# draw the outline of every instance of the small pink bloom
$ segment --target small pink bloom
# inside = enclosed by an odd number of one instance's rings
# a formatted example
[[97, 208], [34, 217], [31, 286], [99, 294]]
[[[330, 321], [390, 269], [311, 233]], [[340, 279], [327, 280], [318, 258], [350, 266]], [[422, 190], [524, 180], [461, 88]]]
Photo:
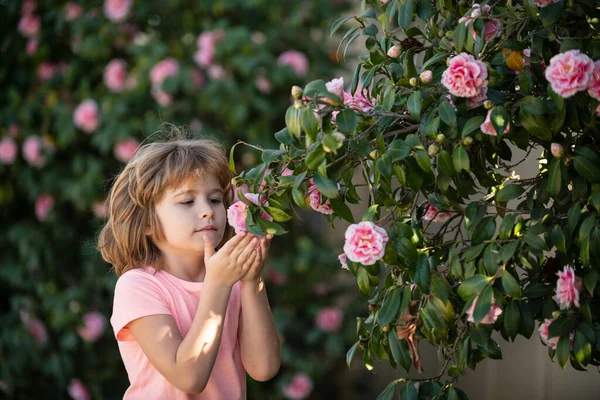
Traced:
[[105, 68], [103, 77], [104, 83], [110, 91], [115, 92], [120, 92], [124, 89], [127, 77], [127, 65], [125, 61], [121, 59], [114, 59], [107, 64]]
[[71, 1], [72, 2], [67, 3], [65, 14], [65, 19], [68, 21], [72, 21], [76, 19], [81, 16], [84, 10], [83, 9], [80, 5], [76, 3]]
[[[488, 313], [484, 318], [480, 320], [479, 324], [491, 324], [495, 323], [498, 318], [502, 313], [502, 309], [494, 304], [493, 302]], [[476, 297], [470, 307], [467, 311], [467, 321], [474, 323], [473, 313], [475, 308], [478, 297]]]
[[391, 58], [398, 58], [401, 53], [401, 47], [398, 45], [393, 45], [393, 46], [389, 48], [387, 52], [387, 56]]
[[44, 61], [38, 65], [37, 72], [37, 74], [40, 80], [44, 82], [49, 81], [54, 76], [57, 71], [55, 65], [47, 61]]
[[554, 298], [562, 309], [570, 307], [574, 305], [579, 308], [579, 291], [582, 285], [581, 279], [575, 276], [574, 269], [569, 266], [565, 266], [563, 271], [559, 271], [557, 274], [559, 277], [557, 281], [556, 294]]
[[25, 324], [26, 328], [37, 344], [45, 344], [48, 339], [48, 335], [46, 327], [44, 323], [40, 320], [36, 318], [31, 317], [28, 312], [21, 310], [19, 313], [21, 321]]
[[200, 70], [196, 69], [194, 69], [192, 73], [192, 81], [194, 88], [198, 89], [202, 88], [205, 82], [205, 80], [204, 76]]
[[328, 307], [326, 308], [322, 308], [318, 313], [316, 319], [316, 326], [323, 331], [328, 332], [334, 333], [339, 331], [341, 327], [343, 321], [343, 317], [344, 313], [340, 308], [336, 307]]
[[166, 106], [170, 105], [173, 101], [173, 96], [161, 90], [154, 87], [153, 87], [151, 91], [152, 98], [153, 97], [156, 101], [156, 102], [162, 106]]
[[286, 275], [272, 267], [268, 269], [267, 276], [267, 280], [273, 284], [277, 286], [279, 286], [283, 285], [286, 281]]
[[599, 104], [596, 109], [595, 111], [595, 115], [598, 117], [600, 117], [600, 104]]
[[281, 176], [289, 176], [293, 175], [293, 173], [294, 171], [288, 168], [285, 168], [282, 172]]
[[47, 194], [42, 194], [36, 199], [35, 206], [35, 213], [38, 220], [42, 222], [46, 220], [50, 211], [54, 208], [54, 199], [51, 195]]
[[194, 59], [197, 64], [202, 67], [206, 67], [212, 64], [214, 60], [216, 46], [225, 36], [224, 32], [220, 30], [216, 30], [214, 31], [207, 31], [200, 34], [197, 40], [197, 46], [198, 48], [194, 56]]
[[97, 103], [91, 99], [86, 99], [78, 105], [73, 114], [73, 120], [76, 127], [87, 133], [92, 133], [99, 127], [100, 123], [100, 119], [98, 107]]
[[554, 157], [558, 159], [562, 158], [564, 155], [564, 149], [562, 145], [558, 143], [552, 143], [551, 146], [551, 153], [553, 156]]
[[31, 165], [39, 168], [44, 166], [46, 161], [44, 156], [42, 153], [42, 139], [38, 136], [30, 136], [24, 141], [22, 149], [24, 159]]
[[9, 126], [8, 130], [9, 136], [13, 138], [16, 138], [18, 135], [19, 137], [20, 129], [18, 125], [19, 124], [13, 123]]
[[424, 206], [425, 214], [422, 219], [425, 221], [444, 222], [451, 218], [452, 214], [447, 212], [443, 212], [438, 210], [430, 204], [428, 203]]
[[24, 15], [29, 15], [33, 13], [37, 8], [37, 4], [35, 1], [31, 0], [24, 0], [21, 6], [21, 14]]
[[345, 253], [341, 253], [343, 254], [338, 255], [338, 258], [340, 262], [342, 270], [343, 269], [349, 270], [347, 263], [347, 257]]
[[594, 70], [589, 84], [587, 89], [589, 95], [597, 100], [600, 100], [600, 60], [594, 62]]
[[486, 42], [490, 41], [497, 36], [498, 33], [500, 29], [501, 25], [500, 21], [496, 19], [492, 19], [491, 21], [486, 22], [484, 27], [485, 29], [484, 35], [484, 39]]
[[538, 6], [539, 7], [543, 7], [541, 8], [548, 6], [549, 4], [558, 2], [560, 0], [534, 0], [534, 4]]
[[309, 62], [307, 58], [303, 53], [293, 50], [288, 50], [281, 54], [278, 59], [278, 64], [285, 66], [289, 66], [295, 71], [297, 75], [302, 77], [306, 75], [308, 71], [309, 67]]
[[293, 377], [290, 383], [286, 385], [283, 389], [284, 396], [288, 399], [293, 400], [302, 400], [307, 398], [311, 393], [313, 389], [313, 385], [312, 381], [306, 374], [302, 373], [296, 373]]
[[114, 22], [120, 22], [124, 20], [128, 16], [131, 6], [131, 0], [105, 0], [104, 5], [104, 13], [108, 19]]
[[371, 111], [374, 107], [375, 103], [375, 99], [370, 97], [370, 95], [365, 91], [361, 93], [357, 91], [353, 97], [350, 93], [344, 92], [344, 104], [348, 107], [357, 111], [361, 111], [366, 113]]
[[87, 313], [83, 317], [83, 326], [78, 328], [78, 333], [82, 339], [86, 341], [93, 342], [97, 341], [102, 335], [106, 327], [106, 320], [105, 316], [100, 313], [96, 311], [92, 311]]
[[92, 211], [95, 216], [99, 218], [105, 218], [107, 215], [107, 207], [105, 202], [103, 201], [99, 201], [92, 203]]
[[[247, 231], [246, 220], [248, 209], [248, 205], [242, 201], [238, 201], [230, 206], [227, 211], [228, 224], [233, 227], [236, 233], [236, 234], [243, 231]], [[244, 193], [245, 197], [253, 203], [259, 206], [259, 197], [263, 197], [258, 194], [252, 193]], [[265, 213], [261, 212], [259, 216], [263, 219], [269, 221], [273, 221], [272, 217]], [[261, 199], [260, 203], [265, 206], [269, 206], [267, 199]]]
[[28, 40], [26, 44], [26, 54], [30, 56], [36, 53], [37, 50], [39, 45], [39, 40], [35, 38], [32, 38]]
[[429, 83], [432, 79], [433, 75], [431, 70], [424, 70], [420, 75], [420, 80], [424, 83]]
[[[326, 85], [327, 91], [338, 96], [342, 100], [344, 96], [344, 81], [343, 77], [341, 77], [332, 80], [326, 83]], [[329, 99], [325, 99], [326, 102]]]
[[595, 66], [593, 61], [586, 55], [577, 50], [568, 50], [570, 51], [558, 54], [551, 58], [550, 63], [545, 72], [545, 77], [550, 83], [553, 90], [562, 97], [566, 98], [570, 97], [579, 91], [587, 89], [593, 77]]
[[128, 162], [135, 154], [140, 144], [135, 138], [129, 138], [120, 141], [116, 144], [113, 151], [115, 158], [123, 163]]
[[23, 16], [19, 22], [18, 26], [18, 30], [21, 35], [25, 37], [30, 38], [36, 37], [39, 33], [40, 29], [40, 25], [41, 25], [39, 17], [32, 14], [28, 14]]
[[313, 289], [313, 293], [319, 296], [324, 296], [328, 294], [331, 290], [331, 286], [329, 283], [325, 282], [319, 282], [314, 285]]
[[90, 396], [86, 387], [79, 379], [72, 379], [68, 387], [68, 392], [71, 399], [76, 400], [90, 400]]
[[316, 187], [312, 178], [309, 183], [308, 188], [310, 200], [310, 205], [312, 209], [321, 213], [329, 215], [329, 214], [333, 214], [333, 210], [328, 199], [323, 204], [321, 194]]
[[210, 79], [216, 80], [221, 79], [227, 76], [227, 72], [226, 71], [221, 65], [216, 65], [214, 64], [207, 67], [207, 74]]
[[448, 67], [444, 72], [442, 76], [442, 84], [454, 95], [460, 97], [473, 97], [479, 95], [484, 87], [486, 87], [488, 83], [487, 79], [488, 75], [486, 65], [481, 61], [476, 59], [471, 55], [466, 53], [462, 53], [448, 60]]
[[[491, 114], [493, 109], [489, 109], [487, 113], [485, 120], [483, 124], [481, 124], [480, 128], [483, 133], [494, 136], [497, 136], [497, 133], [491, 121]], [[504, 131], [504, 133], [508, 133], [510, 129], [510, 123], [508, 123]]]
[[545, 344], [553, 349], [556, 349], [560, 336], [557, 336], [549, 339], [548, 336], [548, 331], [549, 327], [554, 320], [550, 319], [545, 319], [544, 323], [540, 324], [538, 331], [539, 331], [540, 337], [541, 339]]
[[389, 239], [387, 232], [382, 228], [369, 221], [364, 221], [357, 224], [353, 224], [348, 227], [345, 233], [345, 239], [344, 252], [351, 261], [361, 263], [365, 265], [371, 265], [384, 256], [386, 245]]
[[150, 78], [152, 82], [153, 86], [157, 86], [160, 87], [165, 79], [170, 76], [178, 74], [179, 70], [179, 63], [173, 58], [166, 58], [154, 65], [150, 72]]
[[8, 165], [12, 164], [16, 158], [18, 151], [18, 147], [14, 140], [10, 137], [6, 137], [0, 141], [0, 163]]

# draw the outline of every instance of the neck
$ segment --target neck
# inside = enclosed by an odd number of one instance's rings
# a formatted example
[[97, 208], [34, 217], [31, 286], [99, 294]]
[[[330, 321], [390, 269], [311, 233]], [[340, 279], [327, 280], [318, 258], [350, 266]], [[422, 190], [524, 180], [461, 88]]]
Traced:
[[205, 272], [204, 257], [196, 255], [168, 255], [164, 254], [159, 262], [160, 266], [167, 272], [176, 277], [187, 281], [196, 282], [203, 282], [205, 277]]

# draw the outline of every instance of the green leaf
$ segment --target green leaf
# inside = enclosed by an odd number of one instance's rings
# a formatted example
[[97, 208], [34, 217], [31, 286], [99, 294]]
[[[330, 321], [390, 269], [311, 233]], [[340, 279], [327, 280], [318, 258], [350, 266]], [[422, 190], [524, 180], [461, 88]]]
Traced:
[[458, 293], [464, 302], [465, 301], [469, 300], [480, 293], [488, 284], [488, 283], [493, 278], [478, 274], [468, 279], [461, 284], [458, 289]]
[[377, 318], [381, 327], [389, 324], [397, 317], [399, 309], [401, 304], [402, 296], [402, 291], [399, 289], [392, 289], [390, 293], [377, 313]]
[[527, 96], [519, 101], [519, 106], [520, 105], [522, 109], [533, 115], [540, 115], [548, 112], [548, 108], [543, 100], [537, 97], [531, 96]]
[[289, 131], [286, 127], [277, 132], [274, 136], [275, 136], [276, 140], [280, 142], [280, 143], [288, 146], [292, 145], [293, 141], [293, 138]]
[[492, 109], [490, 116], [490, 120], [497, 134], [498, 135], [502, 135], [505, 131], [510, 122], [510, 117], [507, 111], [503, 106], [497, 106]]
[[372, 204], [367, 211], [363, 216], [362, 221], [372, 221], [376, 214], [378, 210], [379, 206], [378, 204]]
[[521, 123], [526, 130], [541, 140], [546, 141], [551, 141], [552, 137], [552, 131], [550, 127], [546, 118], [542, 115], [535, 115], [528, 111], [524, 107], [520, 107], [519, 118]]
[[302, 129], [310, 138], [314, 143], [317, 139], [318, 129], [318, 120], [314, 114], [313, 110], [307, 107], [303, 107], [300, 112], [300, 122]]
[[444, 101], [439, 105], [438, 110], [439, 115], [443, 122], [448, 125], [452, 127], [457, 127], [457, 121], [456, 112], [454, 108], [448, 101]]
[[563, 0], [555, 3], [551, 2], [547, 6], [539, 8], [540, 17], [544, 26], [544, 27], [548, 28], [558, 21], [560, 17], [563, 10]]
[[465, 137], [477, 130], [478, 130], [485, 120], [485, 117], [481, 116], [476, 116], [471, 118], [465, 123], [465, 124], [462, 129], [462, 134], [461, 132], [462, 137]]
[[355, 113], [352, 109], [346, 108], [339, 113], [336, 118], [336, 121], [338, 125], [339, 130], [344, 133], [352, 133], [356, 130], [358, 123], [357, 118]]
[[369, 275], [366, 269], [362, 267], [358, 269], [357, 276], [357, 280], [359, 288], [362, 294], [366, 296], [369, 296], [370, 288], [370, 284]]
[[318, 172], [313, 176], [313, 181], [319, 192], [331, 199], [338, 198], [339, 194], [337, 186], [334, 182], [324, 177]]
[[507, 184], [496, 194], [497, 201], [502, 202], [511, 200], [517, 198], [524, 193], [525, 189], [521, 186], [517, 184]]
[[350, 209], [344, 201], [338, 198], [339, 199], [330, 199], [330, 203], [333, 210], [336, 215], [342, 218], [348, 222], [353, 223], [355, 222], [354, 218]]
[[353, 17], [342, 17], [340, 18], [339, 18], [333, 23], [331, 27], [330, 36], [331, 36], [347, 21]]
[[448, 301], [449, 291], [449, 287], [443, 275], [434, 275], [431, 280], [431, 294], [436, 297], [440, 299], [444, 304]]
[[464, 23], [460, 23], [455, 29], [453, 38], [455, 47], [457, 52], [461, 53], [463, 49], [465, 44], [466, 36], [467, 34], [471, 35], [471, 29], [466, 27]]
[[600, 168], [589, 159], [581, 155], [576, 154], [573, 161], [573, 164], [577, 172], [587, 181], [591, 183], [600, 183]]
[[499, 237], [500, 239], [505, 240], [511, 237], [511, 234], [513, 230], [516, 218], [516, 214], [509, 214], [505, 215], [502, 221], [499, 231]]
[[487, 315], [490, 310], [494, 297], [493, 290], [490, 286], [486, 286], [481, 293], [478, 298], [474, 310], [473, 315], [474, 323], [477, 324]]
[[503, 311], [504, 317], [504, 327], [509, 337], [514, 340], [518, 334], [519, 330], [520, 318], [520, 314], [518, 305], [514, 301], [510, 301], [505, 307]]
[[453, 161], [454, 167], [457, 172], [465, 171], [470, 173], [470, 162], [468, 154], [464, 146], [461, 145], [456, 147], [453, 153]]
[[414, 7], [414, 0], [404, 0], [402, 4], [399, 6], [398, 13], [398, 24], [402, 29], [406, 29], [411, 22], [413, 18], [412, 19]]
[[417, 391], [412, 381], [406, 381], [404, 386], [400, 389], [399, 399], [402, 400], [417, 400]]
[[522, 291], [520, 286], [516, 279], [515, 279], [511, 273], [503, 269], [501, 279], [503, 288], [508, 295], [515, 299], [521, 299], [522, 295]]
[[577, 202], [572, 205], [568, 212], [567, 223], [568, 228], [569, 232], [569, 236], [573, 236], [572, 235], [579, 221], [581, 214], [582, 206], [580, 202]]
[[592, 351], [590, 342], [586, 338], [584, 334], [580, 330], [576, 330], [574, 339], [573, 348], [573, 352], [577, 361], [583, 365], [587, 365], [591, 356], [591, 351]]
[[388, 339], [393, 358], [394, 358], [395, 362], [401, 366], [408, 372], [409, 369], [412, 362], [408, 345], [405, 340], [399, 340], [396, 329], [388, 331]]
[[550, 339], [559, 336], [567, 336], [575, 328], [577, 321], [574, 317], [567, 317], [562, 315], [550, 324], [548, 331], [548, 339]]
[[236, 142], [238, 143], [234, 144], [230, 150], [229, 159], [229, 165], [230, 169], [233, 173], [237, 174], [237, 172], [235, 166], [234, 155], [235, 147], [242, 142]]
[[394, 162], [405, 158], [411, 153], [411, 147], [405, 141], [400, 139], [397, 139], [390, 143], [386, 151], [390, 158]]
[[470, 262], [476, 259], [481, 253], [484, 249], [486, 245], [485, 243], [482, 243], [475, 246], [469, 246], [465, 252], [464, 253], [465, 258], [465, 262]]
[[388, 385], [380, 395], [378, 396], [376, 400], [392, 400], [394, 395], [396, 385], [398, 381], [396, 380], [395, 380], [388, 384]]
[[561, 161], [558, 159], [551, 159], [549, 169], [548, 181], [546, 189], [551, 196], [555, 198], [559, 195], [562, 186], [561, 165]]
[[346, 354], [346, 363], [349, 369], [351, 369], [351, 365], [352, 361], [354, 358], [357, 350], [360, 343], [360, 340], [359, 340], [350, 348]]
[[[428, 59], [428, 60], [424, 62], [421, 68], [422, 71], [426, 69], [442, 59], [442, 58], [446, 57], [450, 55], [450, 53], [444, 52], [439, 52], [432, 57]], [[453, 107], [449, 104], [450, 103], [446, 101], [441, 104], [440, 105], [438, 109], [438, 110], [443, 106], [447, 111], [446, 107], [449, 106], [455, 114]], [[424, 0], [421, 2], [425, 3], [428, 1]], [[448, 125], [453, 126], [449, 123], [448, 123], [444, 120]], [[439, 110], [440, 116], [443, 114]], [[447, 103], [447, 106], [443, 105]], [[456, 120], [455, 116], [453, 120]]]
[[314, 147], [312, 151], [307, 154], [305, 162], [308, 168], [312, 170], [316, 170], [326, 157], [327, 154], [320, 143]]
[[584, 278], [584, 282], [585, 286], [589, 293], [593, 296], [594, 291], [598, 280], [598, 273], [595, 269], [591, 269], [586, 275]]
[[454, 177], [456, 175], [456, 171], [453, 164], [452, 157], [447, 151], [442, 149], [438, 154], [438, 166], [441, 171], [446, 175], [450, 177]]
[[429, 155], [427, 151], [423, 150], [416, 150], [414, 156], [418, 164], [421, 168], [421, 169], [427, 173], [431, 173], [431, 163]]
[[407, 107], [412, 117], [419, 121], [420, 121], [420, 117], [422, 106], [423, 99], [421, 91], [414, 91], [409, 97], [407, 103]]
[[272, 163], [274, 160], [278, 159], [281, 155], [289, 153], [288, 152], [288, 150], [278, 150], [264, 149], [262, 155], [262, 159], [263, 163], [268, 165]]
[[404, 258], [408, 261], [415, 261], [418, 255], [417, 251], [413, 243], [409, 239], [405, 238], [400, 238], [396, 244], [396, 249], [399, 255]]
[[561, 253], [566, 254], [566, 239], [564, 234], [562, 230], [559, 225], [554, 225], [550, 234], [550, 238], [553, 245], [556, 246], [557, 250]]
[[559, 364], [563, 370], [565, 368], [570, 356], [570, 340], [568, 335], [564, 335], [559, 339], [558, 344], [556, 349], [556, 353]]
[[268, 206], [264, 207], [268, 214], [277, 222], [284, 222], [290, 220], [292, 217], [282, 210], [278, 208], [274, 207], [273, 207]]
[[264, 233], [269, 233], [273, 235], [282, 235], [289, 232], [284, 229], [278, 224], [274, 222], [265, 220], [261, 218], [258, 218], [257, 221], [261, 228]]
[[523, 292], [523, 297], [531, 299], [532, 298], [537, 298], [545, 296], [553, 292], [555, 287], [541, 283], [535, 283], [537, 284], [532, 284], [526, 287]]
[[419, 253], [416, 266], [416, 272], [414, 277], [414, 281], [423, 293], [427, 293], [429, 288], [431, 273], [428, 258], [425, 253]]
[[544, 239], [543, 239], [537, 235], [531, 232], [527, 232], [523, 237], [526, 243], [530, 245], [532, 247], [538, 250], [547, 250], [546, 245]]
[[517, 240], [506, 244], [502, 246], [502, 251], [501, 249], [500, 257], [503, 263], [507, 263], [514, 255], [521, 242], [520, 240]]

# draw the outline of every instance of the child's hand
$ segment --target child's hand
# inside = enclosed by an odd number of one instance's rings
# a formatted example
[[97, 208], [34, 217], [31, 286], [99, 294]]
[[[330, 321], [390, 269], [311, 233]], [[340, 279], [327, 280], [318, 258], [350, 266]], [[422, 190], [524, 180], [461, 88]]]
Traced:
[[213, 282], [221, 284], [230, 288], [238, 281], [248, 273], [258, 257], [258, 253], [254, 248], [259, 244], [258, 239], [253, 235], [244, 232], [236, 235], [228, 241], [225, 244], [219, 251], [215, 253], [214, 245], [208, 237], [204, 235], [204, 257], [206, 272], [206, 278]]
[[266, 237], [259, 238], [259, 242], [256, 246], [255, 252], [257, 257], [253, 257], [248, 271], [241, 280], [243, 282], [254, 283], [258, 281], [261, 276], [262, 270], [264, 266], [270, 246], [271, 240], [274, 236], [271, 234], [267, 234]]

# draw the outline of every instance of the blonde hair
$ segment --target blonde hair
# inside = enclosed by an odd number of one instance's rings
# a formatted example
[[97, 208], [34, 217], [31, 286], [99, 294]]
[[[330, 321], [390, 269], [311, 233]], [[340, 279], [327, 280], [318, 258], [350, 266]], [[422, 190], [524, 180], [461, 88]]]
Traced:
[[[152, 265], [156, 270], [161, 268], [158, 264], [161, 254], [151, 238], [160, 240], [165, 237], [154, 206], [160, 201], [166, 190], [185, 184], [194, 177], [206, 172], [216, 176], [225, 193], [224, 204], [226, 208], [232, 203], [231, 174], [224, 147], [218, 142], [211, 139], [178, 139], [149, 143], [141, 146], [116, 179], [107, 199], [108, 219], [99, 236], [97, 247], [105, 261], [113, 265], [115, 272], [119, 276], [131, 269]], [[227, 227], [222, 243], [232, 236], [231, 228]], [[181, 132], [176, 129], [179, 137]]]

